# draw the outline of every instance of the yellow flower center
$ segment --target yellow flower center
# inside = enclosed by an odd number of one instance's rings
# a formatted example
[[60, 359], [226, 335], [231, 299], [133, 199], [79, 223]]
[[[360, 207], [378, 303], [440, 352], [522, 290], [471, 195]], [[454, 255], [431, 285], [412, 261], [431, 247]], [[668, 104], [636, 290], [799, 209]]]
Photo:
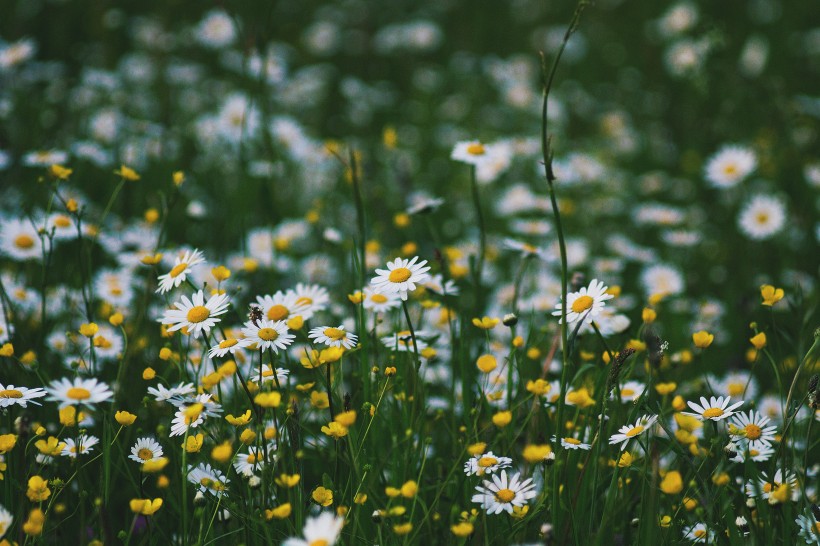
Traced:
[[593, 298], [587, 295], [582, 295], [575, 299], [571, 307], [572, 311], [576, 313], [581, 313], [589, 309], [593, 306], [594, 300]]
[[768, 223], [769, 217], [768, 213], [764, 212], [761, 212], [757, 214], [755, 218], [758, 224], [764, 224]]
[[729, 396], [736, 397], [741, 396], [746, 386], [742, 383], [730, 383], [727, 388]]
[[698, 529], [694, 531], [694, 536], [698, 538], [702, 538], [706, 536], [706, 531], [702, 529]]
[[737, 166], [734, 164], [728, 164], [724, 166], [723, 170], [724, 174], [730, 176], [735, 175], [738, 171]]
[[750, 449], [749, 451], [749, 455], [752, 457], [758, 456], [760, 452], [759, 451], [754, 449]]
[[388, 280], [393, 283], [401, 283], [406, 281], [410, 278], [412, 273], [408, 268], [401, 267], [395, 269], [391, 271], [389, 275]]
[[221, 341], [219, 344], [219, 348], [222, 349], [229, 348], [237, 344], [239, 342], [235, 339], [228, 339]]
[[21, 391], [14, 389], [7, 389], [3, 390], [0, 390], [0, 399], [18, 399], [23, 397], [23, 393]]
[[255, 464], [257, 461], [258, 460], [256, 455], [254, 454], [249, 454], [247, 457], [247, 462], [250, 464]]
[[467, 153], [471, 155], [485, 155], [485, 147], [480, 143], [474, 143], [467, 146]]
[[509, 489], [501, 489], [495, 494], [496, 500], [504, 503], [508, 503], [512, 501], [515, 497], [515, 492]]
[[574, 438], [564, 438], [564, 441], [569, 444], [576, 445], [580, 445], [581, 442], [578, 440]]
[[14, 240], [14, 245], [19, 248], [26, 249], [32, 248], [34, 245], [34, 239], [30, 236], [26, 234], [22, 234], [17, 236]]
[[271, 368], [265, 368], [262, 373], [262, 377], [269, 377], [273, 376], [273, 372]]
[[634, 396], [635, 392], [633, 389], [625, 388], [621, 390], [621, 395], [624, 397]]
[[494, 465], [498, 463], [497, 459], [493, 457], [481, 457], [478, 461], [478, 466], [482, 468], [487, 468]]
[[206, 320], [210, 315], [210, 311], [207, 307], [199, 305], [201, 306], [195, 306], [190, 309], [187, 314], [187, 318], [188, 322], [193, 323], [200, 323]]
[[629, 438], [631, 438], [638, 435], [643, 432], [645, 428], [643, 426], [639, 425], [635, 427], [626, 432], [625, 436]]
[[379, 303], [384, 303], [388, 301], [388, 298], [382, 294], [372, 294], [370, 298], [372, 302]]
[[723, 415], [724, 411], [720, 408], [710, 408], [706, 410], [705, 410], [702, 415], [703, 417], [708, 419], [709, 418], [719, 417]]
[[340, 329], [331, 327], [324, 330], [324, 335], [329, 338], [333, 340], [341, 340], [345, 338], [346, 332]]
[[90, 391], [84, 388], [78, 387], [71, 387], [66, 393], [66, 397], [76, 400], [84, 400], [89, 399], [91, 395]]
[[289, 315], [289, 310], [283, 305], [279, 304], [275, 304], [268, 310], [267, 314], [267, 318], [270, 320], [277, 321], [286, 319]]
[[272, 341], [277, 339], [279, 335], [275, 329], [266, 327], [259, 329], [258, 334], [259, 338], [265, 341]]
[[751, 440], [755, 440], [759, 439], [762, 435], [762, 429], [757, 425], [752, 423], [745, 426], [744, 428], [746, 435], [747, 439]]
[[138, 451], [137, 455], [141, 460], [145, 461], [153, 459], [153, 451], [147, 448], [142, 448]]
[[325, 539], [318, 539], [313, 541], [307, 546], [328, 546], [329, 542]]
[[58, 215], [60, 216], [55, 217], [54, 222], [55, 226], [61, 228], [66, 228], [70, 226], [70, 219], [67, 217], [63, 215]]
[[183, 262], [173, 267], [169, 274], [171, 278], [175, 278], [184, 272], [188, 265], [187, 263]]
[[312, 298], [305, 296], [301, 296], [303, 297], [298, 298], [295, 303], [300, 306], [307, 305], [311, 305], [313, 302]]

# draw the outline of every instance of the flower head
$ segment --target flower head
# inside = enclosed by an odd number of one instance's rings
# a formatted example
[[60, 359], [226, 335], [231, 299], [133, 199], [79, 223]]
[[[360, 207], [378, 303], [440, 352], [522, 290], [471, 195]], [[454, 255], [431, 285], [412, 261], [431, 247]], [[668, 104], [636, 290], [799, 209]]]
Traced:
[[229, 303], [227, 294], [217, 294], [212, 296], [205, 302], [203, 291], [200, 290], [193, 294], [191, 300], [186, 296], [182, 296], [182, 300], [174, 303], [175, 309], [166, 310], [160, 320], [162, 324], [169, 325], [168, 331], [171, 332], [186, 328], [190, 334], [197, 338], [200, 333], [207, 334], [221, 319], [215, 317], [227, 312]]
[[408, 296], [408, 292], [415, 290], [417, 285], [426, 281], [429, 276], [427, 272], [431, 269], [427, 265], [427, 260], [417, 263], [418, 256], [409, 260], [401, 258], [397, 258], [393, 261], [387, 263], [387, 269], [376, 269], [377, 276], [372, 279], [371, 282], [377, 292], [385, 294], [398, 293], [402, 300], [406, 301]]
[[[580, 291], [567, 294], [567, 301], [566, 318], [568, 325], [579, 321], [588, 322], [592, 322], [593, 318], [601, 313], [606, 303], [604, 302], [614, 297], [607, 292], [607, 288], [603, 283], [594, 278], [588, 286], [580, 289]], [[560, 302], [555, 305], [555, 310], [551, 315], [561, 317], [563, 314], [563, 304]]]
[[528, 500], [536, 496], [535, 486], [530, 478], [522, 481], [518, 472], [508, 479], [506, 470], [502, 470], [500, 475], [496, 474], [491, 475], [491, 480], [483, 480], [482, 485], [476, 486], [477, 494], [473, 495], [472, 502], [480, 503], [482, 508], [486, 510], [488, 514], [497, 514], [504, 511], [512, 515], [514, 507], [520, 507], [526, 505]]
[[730, 406], [729, 403], [732, 397], [716, 397], [712, 396], [708, 401], [705, 397], [700, 397], [700, 405], [691, 401], [687, 402], [688, 406], [695, 412], [681, 412], [685, 415], [693, 416], [702, 421], [708, 420], [719, 421], [727, 418], [735, 413], [733, 410], [743, 405], [743, 401], [738, 402]]

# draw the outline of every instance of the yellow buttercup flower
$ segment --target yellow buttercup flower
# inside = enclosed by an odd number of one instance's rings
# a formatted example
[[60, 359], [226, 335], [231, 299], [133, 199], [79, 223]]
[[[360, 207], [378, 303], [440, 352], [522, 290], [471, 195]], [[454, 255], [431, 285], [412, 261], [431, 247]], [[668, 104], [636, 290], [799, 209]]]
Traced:
[[760, 290], [762, 299], [762, 305], [767, 306], [772, 306], [781, 300], [784, 296], [784, 290], [781, 288], [775, 288], [774, 286], [766, 284], [761, 286]]
[[133, 424], [136, 420], [137, 416], [126, 411], [117, 411], [115, 414], [115, 419], [120, 425], [125, 426], [129, 426]]
[[333, 502], [333, 493], [332, 491], [321, 486], [312, 491], [311, 497], [313, 501], [320, 505], [324, 507], [330, 506]]
[[714, 335], [709, 333], [704, 330], [700, 330], [692, 335], [694, 345], [698, 348], [704, 349], [710, 346], [714, 339]]
[[125, 165], [121, 165], [120, 169], [114, 171], [114, 175], [115, 174], [126, 180], [131, 181], [138, 181], [141, 177], [136, 171], [129, 167]]
[[149, 499], [135, 499], [130, 499], [130, 508], [133, 513], [149, 516], [157, 512], [163, 504], [163, 500], [161, 498]]

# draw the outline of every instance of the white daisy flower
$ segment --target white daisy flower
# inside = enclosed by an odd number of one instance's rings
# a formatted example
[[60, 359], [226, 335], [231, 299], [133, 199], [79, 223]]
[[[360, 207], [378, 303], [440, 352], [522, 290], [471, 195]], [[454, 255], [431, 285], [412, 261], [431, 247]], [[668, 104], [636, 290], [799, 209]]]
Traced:
[[[236, 454], [233, 464], [237, 473], [246, 477], [254, 475], [255, 471], [261, 471], [266, 463], [265, 458], [265, 453], [264, 448], [252, 446], [248, 448], [248, 453], [240, 453]], [[268, 446], [268, 460], [271, 461], [274, 459], [274, 452], [275, 446]]]
[[705, 524], [701, 523], [696, 524], [696, 525], [684, 527], [682, 531], [685, 539], [687, 539], [695, 543], [713, 543], [715, 535], [714, 531], [707, 528]]
[[745, 439], [749, 444], [749, 448], [758, 448], [762, 445], [771, 445], [774, 441], [777, 427], [773, 425], [769, 426], [771, 419], [753, 410], [747, 413], [743, 412], [738, 413], [732, 418], [729, 430], [730, 434], [734, 437]]
[[310, 305], [307, 303], [297, 303], [298, 298], [295, 292], [289, 290], [288, 292], [277, 291], [274, 295], [257, 296], [256, 301], [268, 320], [275, 321], [285, 321], [296, 316], [300, 316], [307, 321], [305, 314], [309, 311]]
[[0, 539], [4, 536], [10, 527], [13, 520], [13, 515], [0, 504]]
[[783, 470], [779, 469], [775, 472], [773, 479], [769, 479], [765, 471], [759, 480], [748, 480], [744, 487], [746, 495], [751, 498], [762, 498], [773, 504], [778, 502], [777, 498], [784, 488], [786, 488], [787, 498], [794, 502], [798, 500], [800, 496], [800, 486], [795, 474], [791, 472], [787, 472], [784, 477]]
[[[148, 387], [147, 392], [152, 395], [157, 402], [163, 402], [177, 400], [182, 401], [187, 396], [195, 392], [195, 389], [192, 383], [180, 383], [180, 384], [169, 389], [160, 384], [155, 387]], [[180, 405], [175, 403], [174, 403], [174, 405]]]
[[208, 353], [210, 358], [223, 357], [227, 354], [233, 355], [236, 351], [242, 348], [239, 340], [229, 337], [210, 348]]
[[435, 274], [422, 284], [426, 289], [443, 296], [457, 296], [459, 293], [459, 289], [453, 280], [449, 279], [444, 283], [442, 274]]
[[[382, 337], [381, 340], [382, 344], [393, 351], [404, 352], [412, 352], [414, 349], [411, 334], [409, 330], [403, 330], [395, 333], [391, 335]], [[430, 335], [426, 332], [421, 331], [415, 332], [416, 336], [416, 342], [419, 352], [428, 347], [428, 343], [421, 338], [426, 335]]]
[[735, 443], [733, 450], [735, 455], [728, 460], [738, 463], [744, 463], [748, 458], [755, 462], [764, 462], [769, 460], [774, 455], [775, 450], [771, 445], [756, 441], [754, 446], [750, 443], [743, 442], [739, 445]]
[[254, 346], [256, 350], [262, 351], [269, 349], [278, 354], [280, 349], [285, 350], [287, 346], [293, 343], [295, 335], [288, 333], [289, 329], [284, 321], [273, 321], [265, 319], [261, 319], [255, 322], [251, 321], [246, 322], [245, 326], [242, 330], [243, 338], [240, 342], [241, 347], [249, 347]]
[[620, 388], [619, 395], [621, 402], [633, 402], [639, 399], [642, 395], [645, 389], [645, 385], [639, 381], [629, 380]]
[[199, 42], [208, 48], [217, 49], [226, 47], [231, 45], [235, 40], [237, 32], [233, 21], [229, 15], [221, 10], [212, 10], [206, 14], [205, 18], [198, 24], [196, 31], [196, 37]]
[[704, 170], [704, 175], [707, 181], [714, 187], [723, 189], [735, 186], [753, 172], [757, 164], [756, 156], [751, 149], [739, 146], [724, 146], [708, 160]]
[[172, 418], [170, 437], [183, 435], [193, 428], [196, 428], [204, 422], [205, 417], [201, 412], [193, 411], [189, 408], [181, 408], [176, 411], [173, 420]]
[[176, 257], [174, 265], [169, 273], [158, 276], [159, 286], [156, 292], [162, 294], [169, 292], [173, 288], [178, 287], [186, 280], [187, 276], [192, 270], [193, 265], [203, 264], [205, 260], [202, 252], [196, 249], [193, 252], [185, 251], [184, 255]]
[[[566, 437], [561, 439], [561, 446], [566, 449], [575, 450], [588, 450], [591, 448], [591, 444], [584, 443], [579, 440], [575, 438], [570, 437]], [[552, 441], [555, 441], [554, 437]]]
[[810, 510], [807, 510], [805, 515], [798, 515], [795, 521], [799, 528], [798, 536], [805, 541], [807, 545], [813, 544], [816, 545], [820, 545], [820, 524]]
[[328, 290], [324, 287], [316, 284], [308, 284], [298, 283], [292, 291], [296, 298], [295, 304], [306, 308], [301, 314], [305, 320], [309, 320], [316, 313], [325, 310], [330, 302], [330, 298]]
[[76, 440], [73, 438], [65, 438], [65, 446], [61, 452], [61, 456], [67, 456], [72, 458], [76, 458], [80, 454], [84, 455], [90, 453], [95, 445], [100, 442], [97, 437], [88, 435], [81, 435]]
[[191, 336], [198, 337], [201, 331], [205, 336], [221, 320], [216, 317], [227, 312], [229, 303], [227, 294], [218, 294], [211, 296], [205, 303], [203, 291], [200, 290], [193, 294], [191, 299], [183, 295], [182, 301], [174, 303], [175, 309], [166, 310], [159, 322], [170, 326], [167, 331], [171, 332], [186, 328]]
[[[263, 366], [261, 377], [258, 371], [249, 377], [249, 380], [260, 385], [267, 382], [274, 381], [274, 372], [269, 364]], [[284, 368], [276, 368], [275, 372], [276, 379], [280, 385], [286, 382], [290, 372]]]
[[641, 434], [651, 427], [658, 419], [658, 415], [644, 415], [633, 425], [626, 425], [620, 428], [618, 432], [610, 437], [609, 443], [614, 444], [621, 443], [620, 450], [623, 450], [628, 442], [633, 438]]
[[131, 449], [130, 459], [140, 464], [157, 459], [163, 456], [163, 451], [161, 446], [154, 438], [148, 437], [139, 438], [135, 444]]
[[382, 313], [398, 307], [401, 305], [401, 299], [397, 293], [382, 294], [369, 287], [365, 287], [363, 290], [364, 297], [362, 303], [364, 309], [376, 312]]
[[38, 233], [37, 228], [28, 221], [13, 219], [7, 219], [0, 223], [0, 253], [4, 254], [12, 259], [16, 261], [23, 261], [31, 259], [37, 260], [41, 260], [43, 256], [43, 241]]
[[16, 404], [26, 408], [28, 402], [37, 405], [43, 405], [35, 401], [33, 399], [46, 396], [46, 391], [42, 388], [37, 388], [31, 389], [24, 387], [9, 385], [5, 386], [0, 382], [0, 408], [6, 408]]
[[408, 296], [408, 292], [415, 290], [416, 284], [420, 284], [426, 281], [429, 276], [426, 272], [430, 270], [429, 266], [425, 267], [427, 260], [417, 263], [418, 255], [410, 260], [401, 258], [397, 258], [392, 262], [387, 262], [387, 270], [381, 269], [376, 269], [377, 276], [372, 279], [371, 282], [377, 292], [386, 294], [391, 293], [398, 293], [402, 300], [406, 301]]
[[[601, 313], [605, 305], [605, 301], [613, 298], [613, 295], [606, 293], [608, 286], [594, 278], [590, 283], [588, 287], [581, 288], [580, 291], [567, 294], [567, 313], [566, 318], [568, 325], [581, 320], [585, 322], [591, 322], [593, 318]], [[555, 310], [551, 315], [561, 317], [563, 313], [563, 307], [561, 302], [555, 305]], [[558, 319], [560, 324], [562, 319]]]
[[491, 480], [483, 480], [483, 484], [475, 487], [478, 494], [473, 495], [472, 502], [481, 503], [481, 507], [486, 510], [488, 514], [497, 514], [504, 511], [511, 515], [514, 507], [524, 506], [528, 500], [534, 498], [537, 493], [531, 478], [521, 481], [520, 473], [516, 473], [508, 480], [506, 470], [502, 470], [500, 475], [491, 475]]
[[311, 329], [308, 335], [308, 339], [312, 339], [317, 343], [323, 343], [331, 347], [343, 347], [346, 349], [350, 349], [356, 346], [357, 338], [355, 334], [345, 331], [344, 324], [337, 327], [332, 327], [322, 326]]
[[78, 377], [73, 379], [63, 378], [58, 380], [52, 381], [46, 390], [49, 394], [47, 401], [56, 401], [60, 403], [59, 410], [72, 405], [81, 405], [91, 406], [100, 402], [104, 402], [113, 396], [113, 392], [109, 388], [107, 384], [100, 382], [95, 378], [83, 379]]
[[206, 463], [201, 463], [195, 467], [190, 467], [187, 476], [188, 481], [198, 486], [200, 492], [213, 494], [218, 497], [227, 494], [227, 485], [230, 481], [222, 472]]
[[489, 474], [508, 467], [512, 465], [512, 459], [507, 457], [496, 456], [491, 452], [474, 456], [465, 463], [464, 467], [464, 471], [467, 476]]
[[344, 518], [333, 513], [324, 511], [320, 513], [317, 517], [308, 516], [302, 533], [304, 538], [290, 537], [283, 542], [282, 546], [313, 546], [317, 545], [328, 546], [333, 546], [338, 539], [344, 524]]
[[451, 159], [475, 166], [477, 167], [491, 159], [492, 146], [488, 144], [484, 144], [476, 140], [471, 141], [462, 141], [456, 143], [451, 153]]
[[738, 219], [738, 225], [743, 234], [754, 240], [762, 240], [770, 238], [780, 232], [786, 224], [787, 213], [785, 205], [780, 199], [760, 194], [751, 198], [746, 204], [740, 213]]
[[30, 167], [48, 167], [55, 164], [63, 165], [63, 164], [67, 163], [69, 158], [68, 153], [62, 150], [52, 149], [54, 150], [37, 150], [26, 153], [23, 157], [23, 164]]
[[700, 397], [700, 405], [691, 401], [687, 402], [688, 406], [694, 410], [694, 412], [681, 412], [685, 415], [689, 415], [697, 418], [702, 421], [708, 420], [719, 421], [729, 417], [735, 413], [733, 410], [743, 405], [744, 401], [738, 402], [729, 406], [731, 397], [716, 397], [712, 396], [708, 401], [705, 397]]

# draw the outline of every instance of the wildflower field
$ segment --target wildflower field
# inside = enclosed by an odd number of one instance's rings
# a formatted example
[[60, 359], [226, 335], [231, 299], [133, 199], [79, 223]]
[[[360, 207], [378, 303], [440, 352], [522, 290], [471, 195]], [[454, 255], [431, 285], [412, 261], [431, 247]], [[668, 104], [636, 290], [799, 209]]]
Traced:
[[820, 296], [820, 22], [813, 2], [585, 1], [508, 0], [145, 2], [2, 0], [0, 4], [0, 545], [545, 545], [820, 545]]

